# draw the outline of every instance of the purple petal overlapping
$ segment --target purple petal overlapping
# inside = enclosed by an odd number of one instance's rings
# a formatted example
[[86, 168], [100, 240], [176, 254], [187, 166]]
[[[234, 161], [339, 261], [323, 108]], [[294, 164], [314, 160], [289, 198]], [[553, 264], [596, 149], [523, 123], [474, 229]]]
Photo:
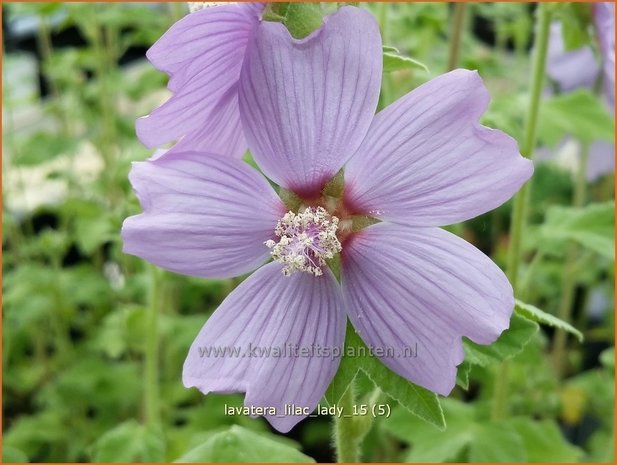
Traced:
[[[246, 392], [245, 405], [280, 407], [289, 402], [314, 408], [337, 370], [339, 358], [315, 357], [258, 358], [204, 357], [202, 347], [282, 346], [288, 343], [342, 348], [347, 314], [366, 344], [399, 348], [418, 341], [418, 358], [382, 357], [388, 367], [411, 381], [446, 396], [454, 386], [457, 365], [463, 361], [462, 336], [483, 344], [492, 343], [507, 326], [514, 304], [511, 286], [499, 268], [476, 248], [437, 227], [480, 215], [508, 200], [532, 174], [532, 164], [520, 156], [513, 138], [478, 123], [489, 97], [477, 73], [457, 69], [414, 90], [375, 116], [382, 67], [381, 46], [377, 25], [369, 12], [346, 6], [325, 20], [322, 27], [304, 40], [294, 40], [282, 25], [264, 22], [255, 27], [254, 41], [248, 44], [239, 82], [239, 111], [249, 147], [264, 175], [304, 198], [313, 199], [328, 180], [345, 167], [345, 204], [355, 214], [371, 215], [383, 221], [343, 240], [340, 285], [326, 266], [321, 277], [302, 272], [283, 277], [280, 263], [273, 262], [260, 268], [230, 294], [204, 326], [190, 349], [184, 368], [184, 385], [197, 387], [203, 392]], [[205, 277], [224, 277], [246, 273], [267, 260], [265, 245], [284, 209], [265, 178], [240, 160], [191, 152], [182, 152], [134, 166], [132, 181], [146, 212], [128, 219], [124, 227], [125, 250], [171, 270]], [[302, 417], [266, 417], [280, 431], [289, 431]], [[186, 76], [175, 71], [175, 62], [158, 61], [177, 83], [186, 83]]]

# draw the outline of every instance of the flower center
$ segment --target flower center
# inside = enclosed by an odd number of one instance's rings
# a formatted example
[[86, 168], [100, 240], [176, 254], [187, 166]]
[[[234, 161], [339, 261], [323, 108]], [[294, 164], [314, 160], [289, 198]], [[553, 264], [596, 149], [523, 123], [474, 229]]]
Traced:
[[339, 220], [336, 216], [332, 216], [322, 207], [308, 207], [302, 212], [297, 214], [291, 211], [287, 213], [279, 220], [275, 229], [275, 234], [280, 238], [277, 243], [273, 240], [266, 241], [265, 245], [269, 248], [274, 259], [284, 264], [283, 273], [286, 277], [298, 271], [308, 272], [316, 276], [323, 275], [322, 267], [327, 265], [325, 259], [330, 259], [341, 251], [341, 245], [336, 235], [338, 228]]

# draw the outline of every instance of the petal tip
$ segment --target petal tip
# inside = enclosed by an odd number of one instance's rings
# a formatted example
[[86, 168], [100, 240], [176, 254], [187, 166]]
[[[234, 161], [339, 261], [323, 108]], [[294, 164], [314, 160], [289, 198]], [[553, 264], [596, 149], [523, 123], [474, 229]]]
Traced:
[[159, 142], [156, 136], [151, 129], [149, 123], [151, 122], [150, 115], [146, 115], [139, 118], [135, 121], [135, 131], [136, 135], [139, 140], [145, 147], [149, 149], [153, 149], [165, 142]]

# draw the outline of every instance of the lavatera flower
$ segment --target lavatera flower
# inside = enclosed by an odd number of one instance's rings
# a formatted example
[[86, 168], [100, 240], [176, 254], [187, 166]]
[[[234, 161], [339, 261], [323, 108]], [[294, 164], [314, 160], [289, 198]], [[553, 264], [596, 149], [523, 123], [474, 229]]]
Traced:
[[[325, 19], [323, 26], [305, 39], [294, 40], [281, 23], [262, 22], [249, 43], [239, 82], [240, 113], [249, 148], [265, 176], [299, 199], [299, 206], [290, 212], [266, 177], [243, 161], [210, 153], [175, 151], [162, 158], [135, 164], [130, 177], [145, 212], [126, 220], [123, 227], [124, 250], [171, 271], [208, 278], [226, 278], [257, 270], [241, 283], [210, 317], [194, 341], [184, 365], [183, 382], [204, 392], [245, 392], [245, 406], [276, 408], [276, 414], [264, 415], [277, 430], [287, 432], [303, 417], [283, 415], [286, 403], [314, 410], [338, 368], [339, 358], [330, 356], [343, 347], [347, 316], [368, 346], [389, 348], [381, 361], [400, 376], [445, 396], [455, 385], [457, 367], [463, 360], [462, 336], [481, 344], [491, 344], [508, 325], [514, 304], [512, 288], [502, 271], [491, 260], [467, 242], [437, 227], [463, 221], [492, 209], [509, 199], [532, 174], [532, 163], [520, 156], [515, 141], [504, 133], [481, 126], [478, 122], [490, 99], [478, 73], [458, 69], [426, 83], [375, 115], [382, 72], [382, 48], [378, 27], [369, 13], [354, 7], [345, 7]], [[300, 348], [287, 356], [255, 356], [255, 349], [291, 346]], [[334, 177], [344, 168], [343, 194], [329, 192]], [[326, 263], [338, 255], [340, 259], [340, 283]], [[417, 357], [396, 357], [417, 342]], [[303, 348], [330, 348], [308, 356]], [[224, 356], [211, 348], [228, 349]]]

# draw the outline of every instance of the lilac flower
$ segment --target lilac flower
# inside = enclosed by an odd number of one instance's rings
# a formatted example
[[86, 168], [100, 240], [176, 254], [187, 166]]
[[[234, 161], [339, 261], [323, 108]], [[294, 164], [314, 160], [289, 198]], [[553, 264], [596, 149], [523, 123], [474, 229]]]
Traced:
[[566, 51], [563, 39], [561, 22], [553, 22], [551, 25], [546, 67], [547, 74], [559, 87], [559, 91], [566, 92], [582, 87], [592, 88], [597, 78], [600, 69], [591, 47], [587, 46], [579, 48], [574, 50]]
[[[532, 163], [519, 155], [515, 141], [504, 133], [481, 126], [478, 122], [490, 99], [478, 73], [458, 69], [424, 84], [375, 115], [381, 82], [382, 50], [378, 26], [370, 14], [355, 7], [345, 7], [325, 19], [323, 27], [301, 41], [293, 39], [281, 23], [261, 23], [248, 47], [239, 82], [240, 113], [249, 148], [264, 175], [301, 198], [303, 206], [290, 212], [263, 175], [239, 159], [196, 152], [175, 152], [158, 159], [135, 164], [130, 176], [145, 212], [126, 220], [123, 227], [124, 250], [172, 271], [209, 278], [221, 278], [256, 271], [240, 284], [210, 317], [191, 346], [184, 366], [183, 383], [204, 392], [246, 392], [245, 406], [277, 408], [264, 415], [274, 427], [285, 433], [306, 415], [282, 415], [286, 403], [314, 410], [338, 368], [345, 333], [346, 315], [366, 343], [400, 355], [417, 342], [417, 358], [385, 356], [380, 359], [397, 374], [444, 396], [455, 386], [457, 366], [463, 359], [462, 336], [481, 344], [492, 343], [508, 325], [514, 304], [512, 289], [505, 275], [491, 260], [467, 242], [437, 227], [463, 221], [495, 208], [512, 196], [532, 174]], [[342, 196], [329, 196], [323, 188], [344, 167], [345, 186]], [[257, 355], [290, 344], [299, 349], [295, 354], [281, 357]], [[340, 284], [325, 262], [340, 252]], [[370, 216], [379, 222], [358, 230], [358, 219]], [[207, 354], [212, 347], [228, 351], [224, 356]], [[330, 349], [316, 356], [316, 347]]]
[[168, 87], [173, 93], [172, 97], [149, 115], [136, 121], [137, 136], [146, 147], [153, 148], [174, 141], [180, 140], [173, 150], [206, 150], [241, 158], [247, 149], [242, 132], [237, 101], [237, 85], [247, 44], [252, 33], [259, 22], [263, 4], [251, 3], [232, 3], [225, 5], [219, 5], [193, 12], [174, 24], [147, 52], [147, 56], [153, 65], [170, 76]]
[[596, 28], [603, 63], [604, 81], [605, 90], [614, 109], [615, 66], [615, 7], [614, 3], [598, 3], [593, 5], [594, 21]]
[[594, 24], [601, 56], [602, 65], [601, 69], [590, 45], [566, 52], [562, 34], [562, 26], [560, 22], [554, 22], [551, 26], [547, 63], [547, 75], [558, 84], [561, 91], [566, 92], [582, 87], [592, 87], [596, 81], [602, 69], [606, 94], [609, 104], [614, 108], [614, 91], [615, 79], [614, 75], [615, 63], [614, 37], [615, 33], [614, 14], [614, 3], [596, 3], [592, 5]]
[[[582, 87], [592, 88], [602, 71], [604, 84], [604, 100], [614, 115], [614, 88], [615, 84], [614, 75], [615, 62], [614, 41], [614, 3], [597, 3], [592, 6], [594, 15], [594, 23], [602, 59], [602, 67], [598, 62], [590, 45], [571, 51], [566, 51], [562, 36], [561, 23], [556, 22], [551, 25], [551, 31], [547, 61], [547, 74], [559, 87], [560, 92], [568, 92]], [[614, 144], [606, 141], [598, 140], [590, 144], [586, 173], [587, 180], [591, 182], [614, 171]], [[539, 149], [535, 158], [539, 161], [551, 159], [557, 159], [557, 163], [578, 172], [580, 146], [572, 142], [569, 138], [565, 138], [556, 149]]]

